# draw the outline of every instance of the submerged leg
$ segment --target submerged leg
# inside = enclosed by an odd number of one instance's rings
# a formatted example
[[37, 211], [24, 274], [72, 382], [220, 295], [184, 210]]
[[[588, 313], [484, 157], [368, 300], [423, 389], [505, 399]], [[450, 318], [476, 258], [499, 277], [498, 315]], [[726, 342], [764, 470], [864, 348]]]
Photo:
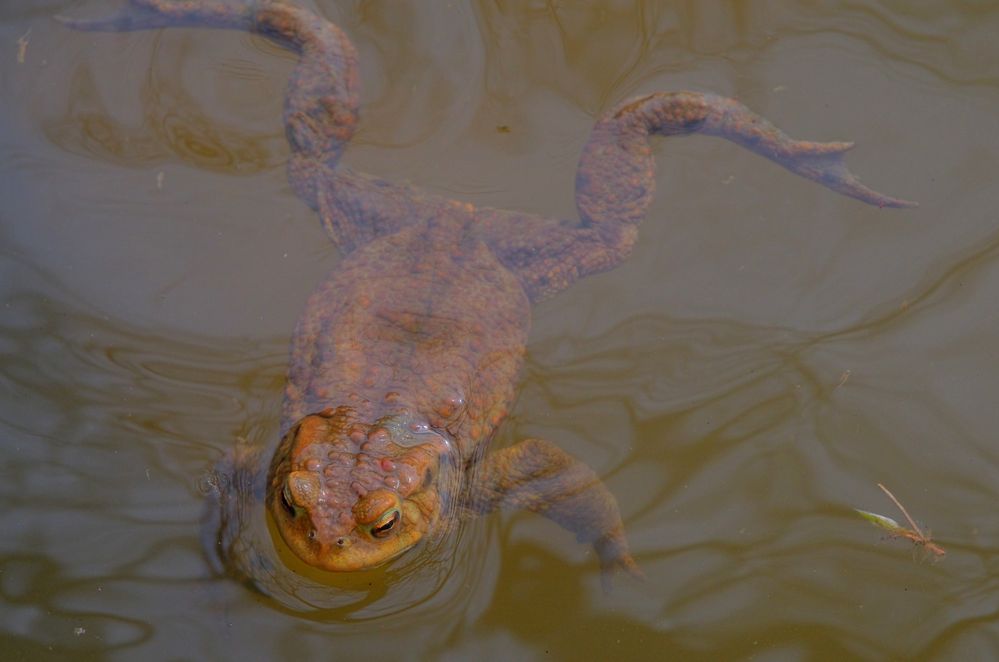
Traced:
[[253, 529], [254, 510], [260, 510], [263, 500], [266, 463], [261, 448], [251, 447], [246, 441], [241, 441], [202, 479], [200, 487], [207, 498], [202, 519], [201, 536], [202, 547], [210, 566], [217, 575], [227, 574], [262, 590], [274, 572]]
[[650, 133], [665, 136], [698, 133], [722, 137], [771, 160], [791, 171], [839, 193], [879, 207], [912, 207], [914, 203], [881, 194], [863, 185], [847, 168], [842, 155], [854, 145], [849, 142], [817, 142], [793, 140], [768, 121], [735, 100], [715, 95], [688, 92], [654, 94], [625, 102], [596, 125], [582, 155], [577, 174], [577, 208], [585, 225], [611, 222], [636, 224], [641, 221], [652, 198], [654, 162], [648, 143]]
[[576, 203], [581, 222], [572, 226], [538, 223], [536, 231], [504, 234], [501, 222], [488, 227], [489, 243], [504, 262], [521, 277], [534, 300], [559, 292], [581, 276], [611, 268], [627, 257], [637, 237], [637, 227], [644, 217], [654, 195], [654, 158], [648, 138], [654, 134], [667, 136], [695, 133], [719, 136], [734, 142], [832, 190], [878, 207], [912, 207], [915, 203], [883, 195], [863, 185], [846, 167], [842, 155], [853, 146], [848, 142], [823, 143], [791, 139], [772, 124], [733, 99], [694, 92], [656, 93], [624, 102], [596, 124], [581, 156], [576, 179]]
[[578, 541], [592, 544], [599, 558], [605, 586], [611, 575], [617, 568], [637, 577], [643, 576], [630, 553], [616, 500], [591, 469], [550, 442], [536, 439], [529, 439], [488, 455], [477, 465], [473, 476], [468, 508], [476, 514], [485, 514], [498, 508], [530, 510], [544, 516], [577, 535]]

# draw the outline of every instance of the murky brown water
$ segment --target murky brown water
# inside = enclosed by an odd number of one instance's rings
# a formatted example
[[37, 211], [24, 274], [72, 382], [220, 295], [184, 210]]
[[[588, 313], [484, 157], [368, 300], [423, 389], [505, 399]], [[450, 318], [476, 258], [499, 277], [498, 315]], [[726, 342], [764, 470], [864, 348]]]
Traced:
[[[462, 531], [442, 589], [428, 596], [404, 576], [355, 593], [356, 609], [306, 613], [280, 607], [230, 581], [211, 578], [198, 544], [199, 477], [239, 435], [264, 444], [275, 440], [288, 334], [308, 293], [339, 257], [285, 180], [280, 95], [293, 60], [278, 48], [243, 34], [186, 30], [110, 35], [71, 33], [50, 19], [56, 13], [99, 14], [109, 2], [4, 2], [0, 12], [0, 269], [0, 436], [0, 657], [6, 660], [343, 657], [710, 659], [988, 659], [999, 655], [999, 315], [999, 40], [999, 2], [495, 3], [316, 2], [361, 50], [365, 122], [346, 158], [349, 166], [482, 204], [572, 217], [574, 163], [595, 116], [629, 94], [685, 87], [736, 96], [798, 137], [856, 140], [850, 164], [874, 187], [922, 202], [915, 211], [879, 211], [822, 190], [728, 144], [700, 137], [659, 143], [658, 196], [632, 260], [538, 307], [520, 399], [496, 444], [530, 435], [551, 438], [598, 469], [619, 499], [646, 584], [623, 579], [605, 596], [593, 555], [553, 524], [528, 513], [490, 517]], [[886, 541], [852, 512], [854, 506], [898, 517], [876, 482], [886, 482], [950, 553], [941, 563], [915, 561], [907, 543]]]

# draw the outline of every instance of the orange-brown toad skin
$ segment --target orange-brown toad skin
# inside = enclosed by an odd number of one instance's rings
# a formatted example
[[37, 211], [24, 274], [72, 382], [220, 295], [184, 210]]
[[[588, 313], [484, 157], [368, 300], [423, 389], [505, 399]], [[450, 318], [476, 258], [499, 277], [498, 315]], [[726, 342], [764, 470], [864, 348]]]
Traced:
[[[356, 53], [345, 33], [326, 20], [285, 0], [235, 1], [128, 0], [116, 14], [94, 20], [60, 19], [71, 28], [89, 30], [135, 30], [177, 26], [200, 26], [256, 31], [299, 54], [286, 94], [284, 121], [291, 153], [287, 175], [297, 194], [313, 209], [346, 257], [310, 297], [294, 334], [282, 415], [282, 437], [265, 475], [259, 454], [239, 449], [228, 466], [229, 480], [216, 480], [216, 533], [209, 535], [211, 551], [223, 565], [246, 577], [263, 573], [257, 542], [245, 540], [245, 503], [260, 493], [282, 539], [301, 560], [323, 570], [344, 571], [370, 568], [396, 558], [428, 535], [450, 525], [455, 512], [485, 513], [499, 507], [525, 508], [542, 514], [594, 546], [606, 575], [616, 568], [640, 575], [629, 551], [617, 503], [592, 470], [549, 442], [535, 438], [482, 457], [487, 444], [512, 403], [530, 323], [530, 302], [555, 294], [583, 276], [615, 267], [629, 254], [654, 193], [654, 162], [649, 136], [700, 133], [724, 137], [832, 190], [880, 207], [904, 207], [913, 204], [866, 188], [846, 167], [842, 155], [852, 144], [795, 141], [733, 99], [692, 92], [654, 93], [627, 100], [598, 120], [583, 151], [576, 177], [577, 220], [551, 219], [528, 213], [481, 208], [346, 170], [336, 165], [357, 125], [359, 90]], [[446, 467], [458, 467], [470, 484], [444, 476]]]
[[[379, 564], [411, 546], [437, 523], [443, 496], [427, 473], [436, 474], [443, 454], [458, 462], [475, 456], [476, 446], [487, 439], [510, 405], [529, 327], [529, 302], [520, 283], [470, 230], [472, 219], [457, 215], [443, 217], [378, 238], [350, 253], [310, 298], [294, 335], [282, 418], [288, 433], [274, 456], [268, 480], [269, 507], [289, 546], [310, 564], [330, 570], [358, 569]], [[320, 476], [315, 499], [278, 498], [291, 476], [304, 472]], [[377, 497], [384, 506], [378, 513], [399, 510], [401, 515], [383, 539], [371, 534], [368, 502]], [[330, 424], [317, 424], [312, 414], [325, 411]], [[398, 504], [385, 500], [385, 489], [398, 495]], [[367, 550], [363, 558], [349, 556], [362, 547]], [[323, 427], [321, 439], [316, 439], [316, 426]]]

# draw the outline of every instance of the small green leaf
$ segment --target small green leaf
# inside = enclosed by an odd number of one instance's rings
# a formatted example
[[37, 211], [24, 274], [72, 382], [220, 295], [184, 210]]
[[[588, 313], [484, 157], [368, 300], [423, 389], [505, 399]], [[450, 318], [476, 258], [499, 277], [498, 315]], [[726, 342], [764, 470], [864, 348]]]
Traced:
[[854, 509], [859, 515], [873, 524], [892, 533], [897, 533], [906, 529], [890, 517], [858, 509]]

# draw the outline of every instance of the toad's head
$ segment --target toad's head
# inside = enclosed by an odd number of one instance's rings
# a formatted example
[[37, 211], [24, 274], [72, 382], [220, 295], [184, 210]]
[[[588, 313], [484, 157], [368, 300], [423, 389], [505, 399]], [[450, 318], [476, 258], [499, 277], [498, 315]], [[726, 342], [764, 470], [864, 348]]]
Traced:
[[436, 527], [446, 497], [438, 480], [441, 466], [449, 464], [452, 446], [443, 436], [408, 416], [392, 416], [367, 425], [352, 420], [352, 409], [341, 407], [304, 417], [285, 434], [272, 461], [267, 484], [266, 505], [283, 540], [299, 558], [310, 565], [326, 571], [353, 571], [377, 567], [410, 549]]

